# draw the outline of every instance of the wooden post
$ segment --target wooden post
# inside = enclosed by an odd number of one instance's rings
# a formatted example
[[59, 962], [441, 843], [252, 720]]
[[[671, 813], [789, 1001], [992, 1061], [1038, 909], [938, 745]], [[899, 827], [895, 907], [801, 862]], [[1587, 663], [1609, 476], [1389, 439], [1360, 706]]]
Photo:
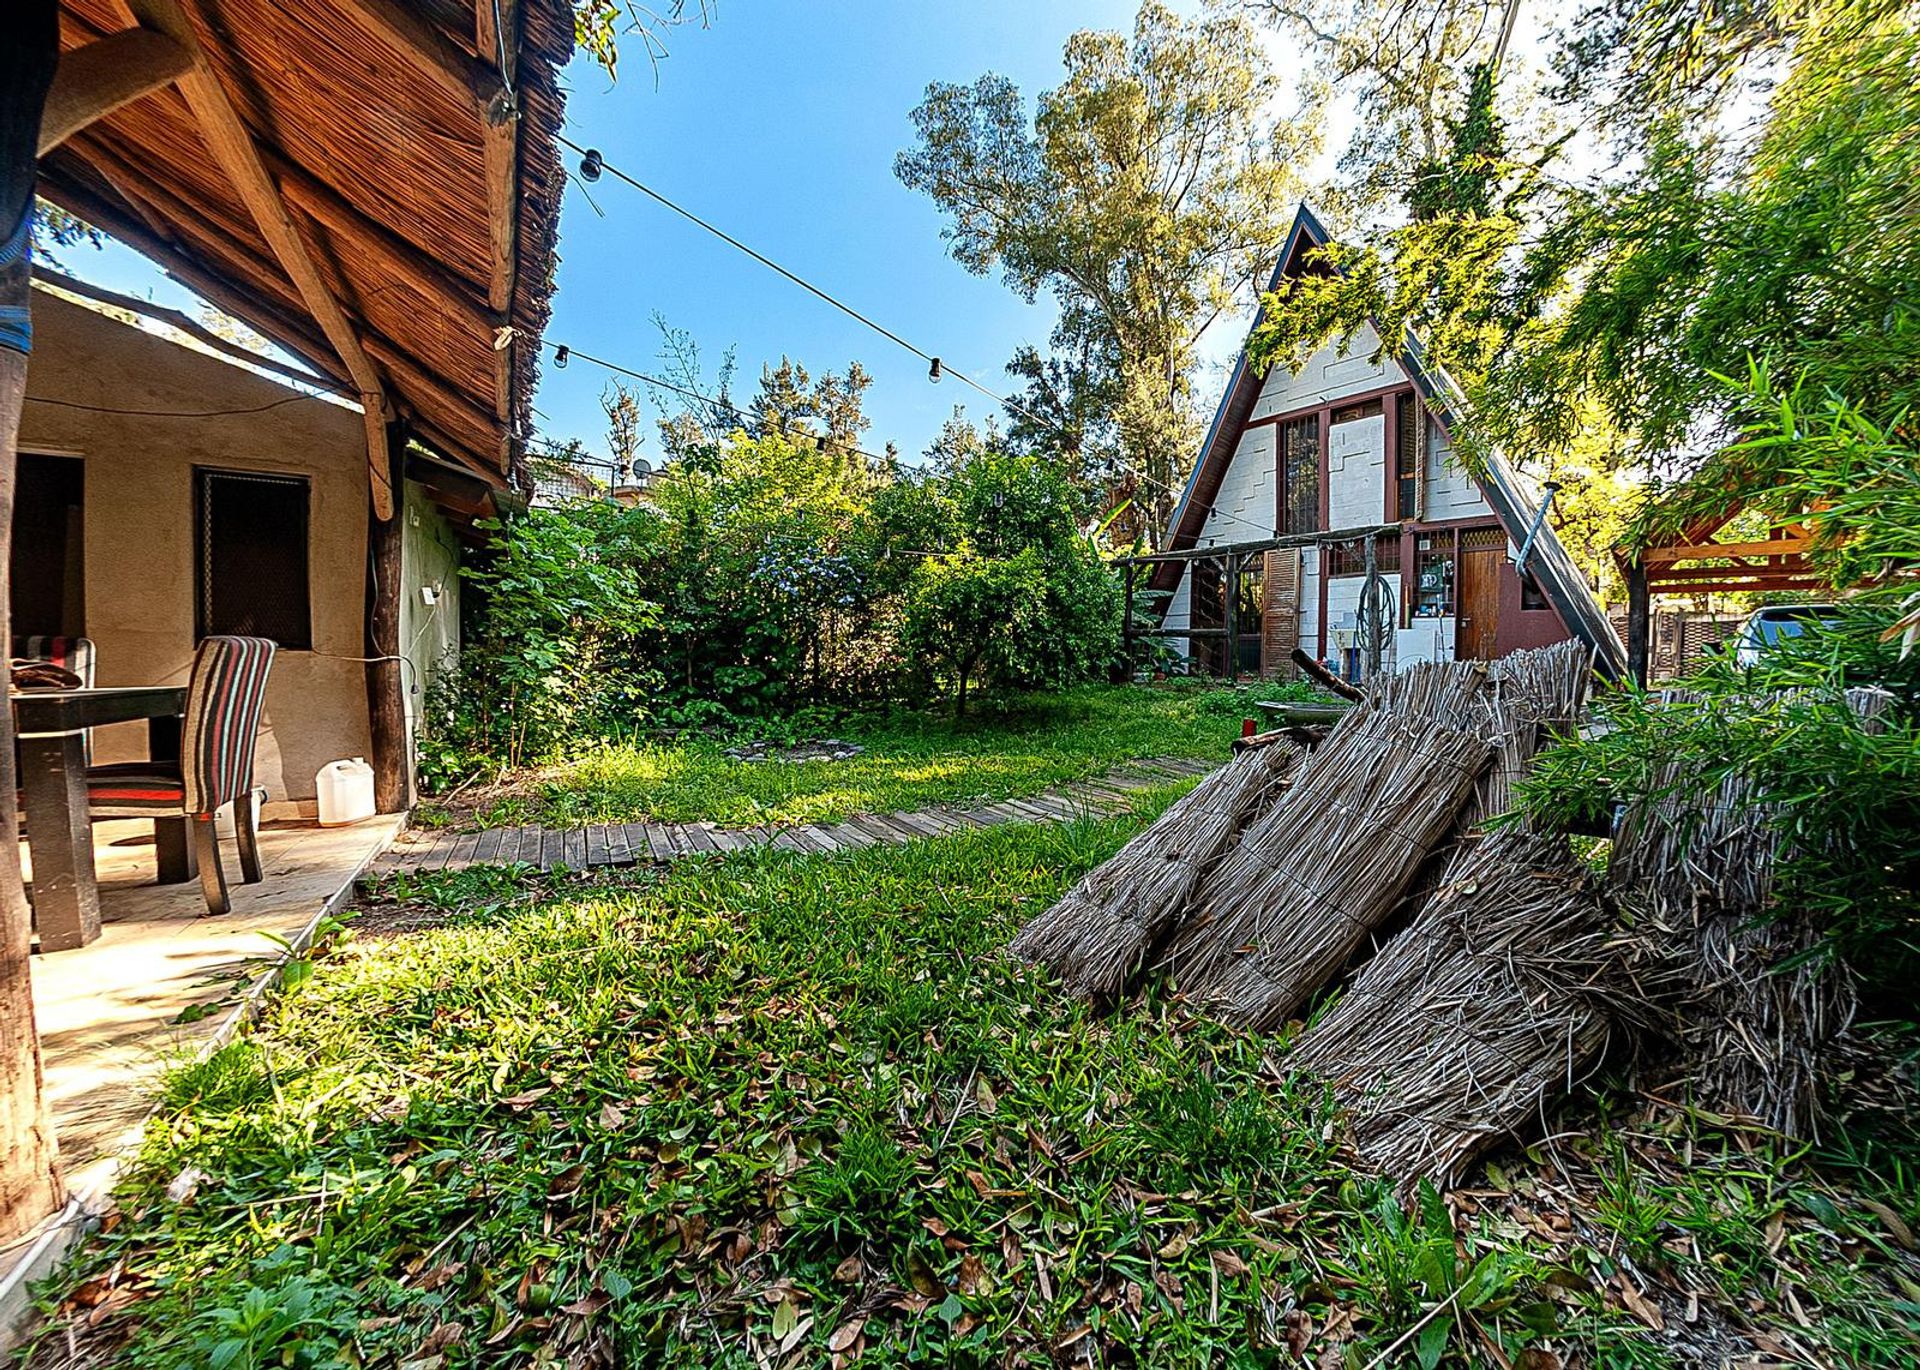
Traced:
[[[412, 806], [411, 740], [408, 735], [400, 635], [403, 517], [379, 518], [377, 504], [370, 503], [368, 522], [368, 573], [366, 622], [367, 692], [370, 743], [375, 777], [375, 807], [382, 813], [402, 812]], [[393, 459], [406, 449], [404, 426], [396, 423], [389, 430], [386, 449]], [[395, 506], [402, 504], [401, 464], [396, 458], [391, 467], [388, 488], [395, 493]]]
[[1123, 566], [1123, 612], [1122, 635], [1123, 650], [1119, 678], [1113, 683], [1125, 683], [1133, 679], [1135, 564], [1130, 560]]
[[1226, 646], [1226, 671], [1230, 682], [1237, 683], [1239, 673], [1238, 658], [1238, 616], [1237, 612], [1238, 584], [1241, 562], [1239, 553], [1229, 553], [1225, 559], [1225, 594], [1223, 612]]
[[1629, 680], [1644, 688], [1648, 682], [1650, 633], [1650, 593], [1645, 563], [1637, 558], [1627, 568], [1628, 609], [1626, 645]]
[[[46, 1105], [30, 968], [31, 918], [19, 860], [14, 734], [11, 709], [0, 709], [0, 1245], [10, 1247], [56, 1209], [65, 1198], [51, 1116]], [[0, 345], [0, 641], [10, 641], [10, 559], [19, 423], [26, 389], [27, 353], [16, 326], [24, 323], [30, 303], [30, 267], [23, 239], [31, 205], [43, 104], [54, 76], [58, 50], [58, 20], [56, 0], [31, 0], [10, 8], [0, 52], [0, 244], [23, 249], [0, 258], [0, 308], [7, 311], [8, 336]]]

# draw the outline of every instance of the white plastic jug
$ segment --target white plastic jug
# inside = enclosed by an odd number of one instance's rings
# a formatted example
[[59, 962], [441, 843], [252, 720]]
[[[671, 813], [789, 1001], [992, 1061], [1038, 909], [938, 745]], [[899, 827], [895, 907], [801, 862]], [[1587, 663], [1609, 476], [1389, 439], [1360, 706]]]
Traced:
[[361, 756], [349, 760], [336, 760], [322, 767], [316, 776], [319, 821], [322, 826], [348, 825], [375, 815], [374, 770]]

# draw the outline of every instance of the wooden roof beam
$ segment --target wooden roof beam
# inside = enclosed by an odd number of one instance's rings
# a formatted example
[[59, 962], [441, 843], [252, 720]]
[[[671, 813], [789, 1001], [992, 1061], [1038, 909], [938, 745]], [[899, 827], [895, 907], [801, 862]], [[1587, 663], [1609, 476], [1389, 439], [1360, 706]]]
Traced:
[[420, 278], [435, 301], [451, 307], [480, 336], [490, 340], [505, 318], [476, 301], [474, 285], [385, 225], [368, 216], [324, 182], [275, 151], [263, 148], [263, 153], [287, 200], [321, 227], [385, 258], [402, 273]]
[[[516, 283], [517, 253], [520, 112], [510, 98], [488, 104], [481, 120], [490, 253], [487, 305], [510, 320]], [[516, 77], [519, 46], [520, 7], [517, 0], [477, 0], [475, 42], [477, 52], [497, 55], [502, 64], [499, 76], [509, 91]], [[503, 428], [499, 461], [503, 471], [510, 465], [512, 450], [512, 390], [513, 360], [518, 343], [509, 330], [497, 336], [494, 355], [495, 412]]]
[[[501, 102], [506, 99], [506, 87], [499, 72], [492, 67], [493, 45], [476, 43], [478, 59], [460, 47], [411, 6], [396, 0], [357, 0], [351, 11], [365, 28], [381, 36], [428, 81], [485, 122], [499, 116]], [[490, 21], [493, 0], [477, 0], [477, 10]]]
[[368, 469], [373, 511], [381, 521], [392, 519], [395, 509], [387, 431], [389, 405], [381, 375], [318, 270], [244, 122], [204, 56], [196, 32], [178, 0], [122, 0], [138, 25], [163, 33], [195, 56], [192, 68], [179, 79], [179, 86], [208, 146], [249, 209], [279, 263], [350, 374], [361, 399], [368, 451]]
[[1813, 538], [1802, 536], [1736, 543], [1704, 543], [1649, 547], [1642, 554], [1643, 563], [1653, 565], [1699, 559], [1803, 555], [1813, 547]]
[[126, 211], [63, 178], [47, 177], [44, 167], [40, 190], [47, 198], [148, 257], [183, 285], [307, 361], [319, 372], [342, 382], [350, 380], [336, 355], [306, 321], [290, 319], [262, 297], [246, 295], [217, 273], [203, 267], [182, 248], [149, 224], [128, 215], [143, 216], [144, 205], [130, 200]]
[[[99, 204], [71, 205], [76, 214], [115, 234], [168, 269], [177, 279], [241, 319], [258, 312], [276, 298], [287, 308], [297, 309], [302, 298], [273, 271], [273, 264], [203, 214], [197, 214], [159, 185], [130, 185], [123, 183], [130, 172], [110, 149], [90, 140], [86, 146], [97, 171], [104, 173], [137, 210], [142, 199], [150, 199], [160, 218], [192, 224], [206, 251], [229, 271], [249, 281], [256, 293], [252, 304], [235, 293], [181, 248], [131, 227]], [[430, 397], [482, 433], [497, 427], [493, 416], [475, 405], [467, 394], [448, 383], [366, 320], [348, 315], [367, 353], [392, 372], [401, 391], [423, 400]], [[308, 330], [302, 335], [289, 329], [282, 315], [278, 329], [262, 329], [275, 340], [309, 358], [316, 346], [324, 353], [325, 344]], [[49, 184], [56, 202], [71, 198], [67, 186]]]
[[43, 157], [85, 126], [181, 78], [193, 65], [192, 53], [165, 34], [145, 29], [132, 29], [105, 36], [61, 53], [54, 83], [46, 98], [37, 151]]

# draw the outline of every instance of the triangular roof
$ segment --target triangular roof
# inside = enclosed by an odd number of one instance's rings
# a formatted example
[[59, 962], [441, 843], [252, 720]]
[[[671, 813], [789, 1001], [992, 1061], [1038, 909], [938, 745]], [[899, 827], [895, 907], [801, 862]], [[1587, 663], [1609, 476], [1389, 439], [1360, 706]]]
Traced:
[[[1248, 348], [1267, 315], [1264, 299], [1250, 328], [1171, 523], [1164, 550], [1186, 550], [1195, 546], [1215, 496], [1264, 384], [1265, 376], [1248, 363]], [[1598, 670], [1612, 677], [1625, 673], [1625, 653], [1603, 609], [1549, 524], [1543, 523], [1529, 555], [1529, 568], [1566, 627], [1594, 651]], [[1498, 453], [1488, 453], [1480, 468], [1469, 473], [1515, 545], [1524, 543], [1540, 507], [1541, 493]], [[1409, 330], [1395, 359], [1443, 428], [1464, 408], [1463, 392], [1443, 368], [1426, 364], [1419, 338]], [[1307, 206], [1300, 205], [1265, 290], [1275, 292], [1283, 278], [1303, 271], [1307, 254], [1327, 245], [1331, 236]], [[1184, 565], [1173, 561], [1156, 569], [1154, 588], [1172, 589]]]

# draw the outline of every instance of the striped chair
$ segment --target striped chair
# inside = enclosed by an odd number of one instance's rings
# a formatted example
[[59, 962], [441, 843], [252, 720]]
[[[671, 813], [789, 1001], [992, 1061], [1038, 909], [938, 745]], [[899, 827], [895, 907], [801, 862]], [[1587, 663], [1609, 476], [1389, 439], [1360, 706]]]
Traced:
[[172, 762], [136, 762], [90, 767], [87, 774], [91, 817], [190, 818], [196, 859], [210, 914], [227, 913], [230, 903], [218, 849], [214, 817], [221, 807], [233, 802], [243, 882], [253, 884], [263, 879], [258, 849], [258, 820], [264, 790], [252, 785], [255, 742], [275, 647], [269, 639], [212, 635], [201, 642], [194, 658], [185, 704], [180, 760]]

